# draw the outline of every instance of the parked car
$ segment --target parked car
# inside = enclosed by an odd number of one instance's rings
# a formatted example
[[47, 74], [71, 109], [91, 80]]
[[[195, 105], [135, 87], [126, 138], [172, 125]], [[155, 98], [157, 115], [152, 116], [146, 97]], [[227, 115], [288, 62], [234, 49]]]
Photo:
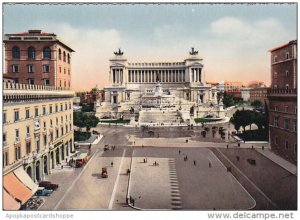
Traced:
[[37, 196], [50, 196], [53, 191], [54, 190], [49, 190], [44, 188], [46, 187], [39, 187], [35, 194]]
[[45, 189], [50, 190], [56, 190], [58, 188], [58, 184], [54, 184], [49, 181], [42, 181], [39, 183], [39, 187], [45, 187]]

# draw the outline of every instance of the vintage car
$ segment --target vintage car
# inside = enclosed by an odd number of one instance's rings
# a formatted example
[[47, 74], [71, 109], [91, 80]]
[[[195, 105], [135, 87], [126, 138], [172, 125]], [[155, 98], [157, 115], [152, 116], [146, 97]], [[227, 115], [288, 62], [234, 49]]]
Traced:
[[44, 188], [46, 187], [39, 187], [35, 194], [37, 196], [50, 196], [53, 191], [54, 190], [49, 190]]
[[54, 184], [49, 181], [43, 181], [39, 182], [39, 187], [43, 187], [48, 190], [56, 190], [58, 188], [58, 184]]

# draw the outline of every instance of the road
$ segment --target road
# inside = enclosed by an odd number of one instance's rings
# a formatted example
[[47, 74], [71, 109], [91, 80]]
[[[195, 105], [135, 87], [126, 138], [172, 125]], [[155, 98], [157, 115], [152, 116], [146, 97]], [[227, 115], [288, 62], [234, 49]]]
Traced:
[[[241, 174], [226, 172], [227, 162], [217, 154], [209, 149], [223, 149], [229, 159], [234, 160], [234, 155], [249, 146], [244, 144], [239, 148], [230, 143], [229, 152], [235, 152], [227, 155], [226, 150], [226, 143], [218, 137], [213, 138], [219, 143], [211, 142], [197, 136], [197, 129], [192, 131], [185, 131], [190, 141], [187, 145], [184, 141], [179, 143], [171, 142], [182, 133], [182, 129], [166, 128], [165, 132], [160, 129], [154, 129], [154, 133], [160, 133], [159, 137], [145, 138], [145, 132], [138, 128], [115, 127], [104, 126], [95, 128], [105, 136], [97, 145], [93, 145], [89, 162], [82, 168], [71, 168], [55, 172], [47, 177], [47, 179], [60, 185], [59, 189], [46, 199], [45, 205], [40, 210], [133, 210], [126, 203], [126, 197], [131, 196], [134, 200], [134, 208], [149, 209], [161, 209], [208, 210], [216, 209], [227, 210], [270, 209], [269, 202], [260, 194], [259, 189], [270, 198], [271, 202], [278, 204], [285, 204], [287, 198], [277, 192], [279, 185], [263, 187], [263, 180], [258, 188], [252, 187], [240, 175], [253, 179], [259, 179], [261, 175], [265, 175], [263, 169], [251, 170], [241, 166]], [[107, 167], [109, 178], [103, 179], [100, 175], [102, 167]], [[274, 169], [274, 163], [263, 157], [264, 165]], [[115, 146], [115, 150], [103, 151], [105, 144]], [[292, 200], [289, 203], [289, 208], [294, 207], [296, 201]], [[130, 175], [125, 174], [127, 169], [131, 169]], [[183, 160], [184, 156], [188, 156], [188, 161]], [[164, 137], [171, 135], [167, 133], [172, 131], [172, 137]], [[153, 162], [157, 162], [160, 166], [154, 166]], [[253, 156], [260, 158], [261, 154]], [[295, 193], [293, 187], [290, 193]], [[287, 177], [288, 184], [292, 184]], [[143, 162], [147, 157], [147, 163]], [[279, 175], [286, 175], [284, 172]]]

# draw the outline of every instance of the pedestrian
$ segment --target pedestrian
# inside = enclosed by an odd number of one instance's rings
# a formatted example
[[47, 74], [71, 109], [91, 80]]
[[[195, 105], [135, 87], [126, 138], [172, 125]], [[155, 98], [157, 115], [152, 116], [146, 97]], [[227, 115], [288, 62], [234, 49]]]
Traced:
[[132, 204], [134, 207], [135, 202], [134, 198], [133, 200], [132, 198]]
[[187, 162], [188, 158], [186, 155], [186, 160]]
[[143, 159], [144, 163], [146, 163], [146, 159], [145, 158]]
[[196, 166], [196, 160], [194, 160], [194, 166]]
[[254, 149], [253, 145], [252, 144], [252, 149]]
[[144, 148], [144, 145], [142, 143], [142, 148]]
[[240, 157], [238, 156], [236, 158], [238, 162], [240, 159]]
[[61, 165], [61, 169], [63, 169], [63, 165]]
[[264, 150], [264, 146], [262, 146], [262, 150]]
[[181, 152], [179, 149], [179, 154], [180, 156]]
[[211, 162], [209, 162], [209, 168], [211, 168]]
[[134, 140], [134, 144], [135, 146], [135, 142]]
[[227, 148], [228, 150], [229, 146], [227, 143]]
[[111, 167], [113, 167], [113, 162], [111, 162]]

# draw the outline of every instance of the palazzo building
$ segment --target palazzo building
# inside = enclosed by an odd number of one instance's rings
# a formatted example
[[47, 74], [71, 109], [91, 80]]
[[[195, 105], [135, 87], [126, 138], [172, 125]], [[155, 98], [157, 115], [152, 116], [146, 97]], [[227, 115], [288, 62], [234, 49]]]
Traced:
[[[150, 105], [151, 108], [174, 107], [175, 109], [188, 110], [193, 106], [196, 112], [202, 111], [202, 108], [217, 104], [217, 89], [206, 83], [203, 59], [198, 56], [198, 52], [193, 47], [188, 56], [184, 61], [178, 62], [129, 62], [121, 50], [114, 52], [115, 56], [110, 59], [110, 69], [109, 73], [110, 85], [104, 88], [105, 97], [105, 101], [97, 104], [97, 116], [101, 118], [105, 116], [117, 117], [126, 116], [126, 112], [131, 109], [137, 112], [144, 108], [149, 108], [149, 103], [155, 103], [156, 97], [160, 97], [159, 100], [168, 100], [166, 104]], [[168, 99], [161, 99], [162, 95], [168, 95]], [[162, 91], [161, 95], [157, 95], [157, 88]], [[148, 99], [152, 100], [145, 105], [143, 104]]]
[[271, 56], [271, 87], [268, 91], [269, 109], [270, 142], [271, 148], [274, 152], [286, 159], [296, 164], [297, 162], [297, 41], [293, 40], [283, 45], [277, 47], [270, 50]]
[[35, 183], [39, 182], [55, 168], [61, 164], [74, 150], [73, 144], [74, 140], [73, 135], [73, 116], [72, 101], [75, 93], [72, 90], [40, 85], [19, 84], [8, 82], [3, 82], [3, 146], [2, 150], [3, 166], [3, 191], [5, 192], [4, 205], [5, 209], [15, 209], [9, 206], [9, 201], [16, 201], [23, 205], [36, 191]]
[[71, 88], [71, 54], [74, 50], [61, 41], [55, 34], [42, 32], [41, 30], [30, 30], [27, 32], [12, 34], [4, 34], [5, 60], [5, 65], [4, 76], [7, 78], [12, 78], [16, 83], [40, 85], [46, 85], [67, 88]]

